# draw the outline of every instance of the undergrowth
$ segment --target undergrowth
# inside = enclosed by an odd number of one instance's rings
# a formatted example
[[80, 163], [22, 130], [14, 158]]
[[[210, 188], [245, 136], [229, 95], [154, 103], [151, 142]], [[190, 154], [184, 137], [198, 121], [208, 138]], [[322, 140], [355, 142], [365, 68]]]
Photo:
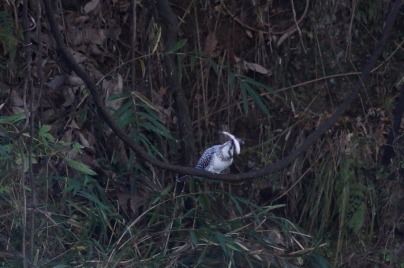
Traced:
[[[48, 29], [44, 28], [31, 41], [36, 53], [42, 47], [43, 53], [17, 64], [16, 59], [27, 55], [19, 54], [20, 26], [12, 7], [2, 2], [5, 11], [0, 13], [1, 58], [0, 125], [0, 265], [6, 267], [227, 267], [359, 267], [367, 265], [404, 267], [401, 259], [403, 210], [402, 154], [401, 137], [394, 142], [396, 156], [388, 166], [380, 165], [380, 156], [390, 124], [396, 93], [390, 90], [402, 75], [402, 52], [398, 49], [404, 33], [398, 31], [387, 49], [381, 63], [373, 71], [371, 83], [346, 115], [289, 167], [253, 181], [229, 184], [197, 178], [181, 186], [175, 182], [177, 175], [153, 167], [124, 145], [97, 115], [85, 84], [60, 63]], [[67, 43], [100, 87], [100, 93], [110, 114], [121, 128], [150, 154], [164, 161], [181, 164], [181, 158], [178, 116], [168, 80], [170, 70], [164, 70], [164, 53], [174, 54], [192, 119], [193, 132], [199, 152], [218, 142], [217, 130], [228, 130], [245, 140], [241, 155], [237, 157], [229, 172], [235, 173], [258, 169], [285, 157], [330, 115], [354, 82], [365, 57], [372, 51], [388, 9], [387, 3], [375, 1], [348, 1], [312, 3], [304, 14], [305, 4], [276, 1], [247, 2], [225, 1], [179, 1], [171, 1], [181, 22], [180, 41], [167, 53], [161, 42], [162, 28], [153, 16], [153, 10], [144, 0], [136, 6], [135, 17], [123, 1], [104, 2], [83, 16], [73, 4], [60, 3], [57, 10]], [[24, 64], [32, 64], [35, 100], [28, 99]], [[282, 40], [283, 30], [298, 22], [293, 17], [293, 9], [304, 18], [299, 22], [299, 30]], [[136, 34], [135, 47], [130, 48], [130, 36], [122, 32]], [[78, 28], [89, 36], [73, 34]], [[134, 21], [143, 25], [133, 30]]]

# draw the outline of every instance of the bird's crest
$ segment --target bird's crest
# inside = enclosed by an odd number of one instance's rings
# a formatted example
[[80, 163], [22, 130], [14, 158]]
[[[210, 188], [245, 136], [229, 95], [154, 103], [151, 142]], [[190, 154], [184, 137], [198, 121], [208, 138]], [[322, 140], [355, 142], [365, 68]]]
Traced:
[[225, 131], [221, 131], [221, 133], [227, 136], [232, 139], [233, 143], [234, 143], [235, 149], [236, 154], [240, 154], [240, 142], [241, 140], [237, 138], [233, 135]]

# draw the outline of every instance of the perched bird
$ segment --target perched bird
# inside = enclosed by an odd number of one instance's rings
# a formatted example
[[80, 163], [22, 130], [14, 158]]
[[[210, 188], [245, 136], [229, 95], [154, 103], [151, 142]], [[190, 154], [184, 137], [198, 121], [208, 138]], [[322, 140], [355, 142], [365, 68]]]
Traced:
[[[223, 131], [220, 133], [222, 133], [230, 138], [230, 140], [220, 145], [216, 145], [206, 149], [196, 164], [195, 168], [205, 170], [216, 174], [220, 173], [231, 165], [233, 161], [233, 154], [240, 154], [240, 143], [244, 143], [233, 135], [227, 132]], [[191, 175], [186, 175], [177, 179], [178, 182], [183, 182], [191, 178]]]

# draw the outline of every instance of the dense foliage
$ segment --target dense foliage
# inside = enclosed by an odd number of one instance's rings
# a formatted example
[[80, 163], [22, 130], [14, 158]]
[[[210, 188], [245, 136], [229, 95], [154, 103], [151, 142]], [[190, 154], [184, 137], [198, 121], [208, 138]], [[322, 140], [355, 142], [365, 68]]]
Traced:
[[[402, 8], [392, 34], [376, 67], [372, 69], [370, 82], [364, 85], [359, 98], [345, 115], [306, 152], [286, 168], [256, 179], [237, 183], [226, 183], [196, 178], [181, 185], [175, 182], [179, 174], [156, 168], [127, 147], [104, 122], [97, 112], [86, 84], [63, 60], [53, 37], [40, 0], [2, 1], [0, 5], [0, 218], [0, 265], [6, 267], [334, 267], [381, 267], [385, 264], [404, 268], [404, 242], [403, 127], [399, 128], [390, 147], [394, 153], [386, 155], [386, 137], [391, 129], [397, 100], [404, 80], [404, 24]], [[80, 1], [60, 0], [52, 2], [59, 28], [73, 57], [99, 86], [99, 95], [115, 122], [138, 144], [159, 160], [181, 165], [192, 165], [204, 149], [220, 142], [218, 130], [227, 130], [246, 141], [241, 152], [228, 172], [239, 173], [261, 168], [286, 156], [332, 114], [357, 79], [365, 60], [372, 52], [381, 34], [390, 6], [389, 1], [208, 1], [158, 0], [156, 4], [167, 3], [179, 22], [179, 32], [173, 45], [169, 47], [166, 34], [169, 30], [153, 1]], [[184, 113], [191, 119], [191, 130], [183, 129]], [[184, 140], [190, 143], [184, 151]]]

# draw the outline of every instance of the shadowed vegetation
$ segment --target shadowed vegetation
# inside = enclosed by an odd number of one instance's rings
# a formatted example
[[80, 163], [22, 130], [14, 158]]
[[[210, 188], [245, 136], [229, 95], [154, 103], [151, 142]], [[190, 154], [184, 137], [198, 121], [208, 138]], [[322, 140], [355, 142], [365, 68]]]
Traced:
[[[359, 97], [337, 123], [301, 156], [286, 168], [253, 180], [231, 183], [196, 178], [184, 184], [175, 183], [178, 174], [154, 167], [125, 145], [98, 114], [87, 86], [60, 55], [45, 14], [42, 1], [31, 0], [23, 2], [2, 1], [0, 15], [0, 265], [6, 267], [365, 267], [404, 267], [404, 229], [403, 144], [399, 94], [403, 95], [404, 35], [403, 7], [387, 43]], [[245, 140], [240, 153], [227, 173], [240, 173], [259, 169], [286, 156], [331, 115], [358, 79], [361, 69], [381, 36], [391, 4], [386, 1], [215, 1], [140, 1], [59, 1], [51, 1], [59, 28], [70, 53], [98, 86], [98, 92], [108, 113], [133, 141], [159, 160], [190, 167], [207, 147], [221, 142], [217, 131], [226, 130]], [[178, 28], [168, 23], [178, 22]]]

